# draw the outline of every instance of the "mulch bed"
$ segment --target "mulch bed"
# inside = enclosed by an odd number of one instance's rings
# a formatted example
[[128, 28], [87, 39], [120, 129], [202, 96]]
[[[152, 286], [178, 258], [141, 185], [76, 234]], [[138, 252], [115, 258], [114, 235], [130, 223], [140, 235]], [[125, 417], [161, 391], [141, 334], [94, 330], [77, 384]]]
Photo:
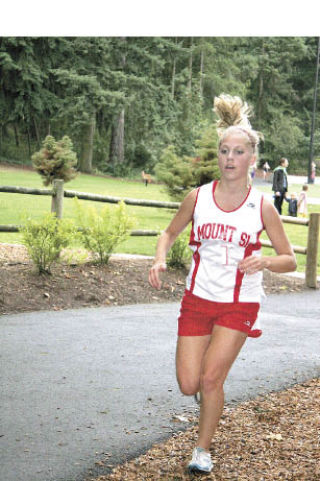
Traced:
[[[52, 269], [52, 275], [39, 275], [32, 264], [23, 246], [0, 244], [0, 314], [42, 310], [56, 310], [100, 306], [111, 306], [142, 303], [173, 302], [179, 302], [184, 292], [187, 269], [168, 269], [163, 276], [163, 288], [159, 291], [152, 289], [148, 282], [148, 272], [152, 263], [152, 259], [113, 256], [107, 266], [99, 266], [89, 262], [82, 264], [57, 264]], [[302, 279], [270, 273], [267, 270], [264, 274], [264, 286], [266, 293], [286, 293], [298, 291], [305, 289], [304, 283]]]
[[[271, 394], [252, 401], [244, 402], [235, 407], [225, 407], [218, 430], [212, 444], [211, 452], [214, 463], [213, 471], [208, 475], [201, 475], [202, 480], [227, 481], [320, 481], [320, 379], [315, 379], [289, 389], [283, 392]], [[110, 474], [97, 477], [95, 481], [188, 481], [200, 478], [186, 473], [186, 467], [197, 437], [197, 427], [193, 426], [186, 431], [176, 433], [165, 443], [155, 445], [143, 455], [114, 469]]]

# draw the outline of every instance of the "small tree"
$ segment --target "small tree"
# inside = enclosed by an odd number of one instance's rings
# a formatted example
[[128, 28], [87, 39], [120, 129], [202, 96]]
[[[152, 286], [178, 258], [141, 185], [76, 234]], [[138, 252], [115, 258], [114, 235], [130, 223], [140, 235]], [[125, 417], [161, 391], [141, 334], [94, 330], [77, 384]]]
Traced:
[[177, 156], [174, 146], [170, 145], [163, 152], [160, 159], [160, 163], [155, 168], [157, 178], [165, 183], [166, 187], [171, 198], [175, 200], [182, 200], [184, 196], [188, 193], [194, 182], [192, 169], [193, 169], [191, 158], [185, 157], [181, 158]]
[[33, 164], [38, 173], [42, 176], [44, 185], [48, 186], [52, 183], [54, 179], [61, 179], [67, 182], [76, 177], [77, 173], [74, 167], [77, 163], [77, 158], [76, 154], [73, 150], [73, 145], [71, 140], [68, 136], [64, 136], [61, 140], [57, 141], [51, 136], [47, 136], [43, 142], [43, 146], [41, 150], [32, 155]]
[[189, 157], [185, 156], [181, 158], [176, 154], [174, 146], [169, 146], [164, 150], [159, 163], [156, 167], [156, 174], [159, 180], [164, 182], [171, 198], [175, 200], [182, 200], [188, 192], [194, 188], [209, 182], [214, 179], [218, 179], [220, 175], [218, 165], [217, 153], [218, 145], [218, 139], [215, 126], [211, 124], [203, 133], [201, 137], [197, 142], [197, 150], [196, 157]]
[[197, 146], [197, 160], [194, 164], [193, 170], [194, 174], [195, 181], [197, 185], [202, 185], [209, 182], [213, 179], [220, 179], [220, 172], [218, 166], [217, 154], [218, 148], [218, 138], [216, 130], [216, 126], [213, 124], [208, 127], [203, 133], [203, 134], [196, 144]]

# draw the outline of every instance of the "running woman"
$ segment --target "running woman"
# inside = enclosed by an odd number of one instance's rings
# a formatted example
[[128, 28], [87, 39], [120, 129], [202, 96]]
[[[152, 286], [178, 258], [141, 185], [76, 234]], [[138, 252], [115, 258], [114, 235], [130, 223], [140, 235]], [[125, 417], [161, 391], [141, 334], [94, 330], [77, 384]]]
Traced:
[[[232, 365], [248, 337], [259, 337], [262, 332], [255, 322], [257, 318], [262, 294], [262, 278], [264, 269], [280, 273], [296, 270], [295, 257], [276, 209], [262, 194], [249, 185], [249, 169], [257, 161], [259, 134], [253, 130], [248, 119], [250, 108], [240, 98], [222, 95], [214, 100], [214, 110], [220, 118], [217, 127], [219, 137], [218, 160], [221, 176], [219, 181], [213, 181], [190, 192], [183, 201], [177, 213], [158, 241], [154, 263], [149, 273], [149, 282], [156, 290], [161, 288], [160, 273], [166, 270], [166, 256], [178, 235], [192, 222], [190, 241], [193, 256], [178, 321], [178, 335], [176, 357], [176, 372], [180, 391], [186, 395], [194, 395], [200, 391], [201, 399], [198, 438], [188, 468], [190, 472], [209, 473], [213, 467], [210, 451], [211, 443], [223, 410], [224, 400], [224, 382]], [[259, 237], [264, 228], [276, 252], [275, 256], [262, 256]]]

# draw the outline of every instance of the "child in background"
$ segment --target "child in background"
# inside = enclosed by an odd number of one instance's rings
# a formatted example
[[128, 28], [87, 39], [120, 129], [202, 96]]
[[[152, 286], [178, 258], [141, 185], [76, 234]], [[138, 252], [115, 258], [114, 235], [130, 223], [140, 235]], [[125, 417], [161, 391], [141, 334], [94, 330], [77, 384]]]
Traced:
[[304, 217], [304, 218], [308, 216], [308, 210], [307, 195], [308, 185], [306, 184], [304, 185], [303, 186], [301, 193], [300, 191], [298, 202], [298, 211], [299, 217]]
[[288, 215], [290, 216], [297, 217], [297, 210], [298, 204], [297, 195], [296, 193], [292, 193], [290, 196], [290, 198], [285, 197], [285, 200], [289, 203], [288, 208]]

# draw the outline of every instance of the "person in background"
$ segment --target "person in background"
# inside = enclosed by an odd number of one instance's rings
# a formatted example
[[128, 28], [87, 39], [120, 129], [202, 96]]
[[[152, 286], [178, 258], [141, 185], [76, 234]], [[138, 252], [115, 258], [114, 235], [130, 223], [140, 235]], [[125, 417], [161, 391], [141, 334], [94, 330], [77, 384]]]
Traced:
[[314, 161], [312, 161], [311, 166], [311, 183], [313, 184], [315, 183], [316, 169], [316, 165]]
[[267, 161], [263, 164], [262, 170], [263, 168], [263, 176], [265, 182], [267, 180], [267, 176], [270, 169], [270, 166]]
[[286, 170], [289, 164], [288, 160], [285, 158], [281, 158], [280, 163], [278, 167], [274, 169], [272, 190], [274, 191], [274, 204], [276, 208], [280, 215], [282, 214], [282, 206], [285, 195], [288, 190], [288, 185], [287, 172]]
[[249, 170], [251, 179], [251, 184], [253, 181], [255, 176], [256, 168], [256, 164], [253, 164], [250, 168]]
[[285, 197], [285, 200], [289, 203], [288, 208], [288, 215], [290, 216], [297, 217], [297, 208], [298, 204], [297, 195], [296, 193], [292, 193], [290, 196], [290, 198]]
[[307, 195], [308, 185], [306, 184], [304, 185], [303, 186], [301, 193], [300, 191], [298, 202], [298, 211], [299, 217], [304, 217], [305, 219], [308, 215], [308, 206]]

